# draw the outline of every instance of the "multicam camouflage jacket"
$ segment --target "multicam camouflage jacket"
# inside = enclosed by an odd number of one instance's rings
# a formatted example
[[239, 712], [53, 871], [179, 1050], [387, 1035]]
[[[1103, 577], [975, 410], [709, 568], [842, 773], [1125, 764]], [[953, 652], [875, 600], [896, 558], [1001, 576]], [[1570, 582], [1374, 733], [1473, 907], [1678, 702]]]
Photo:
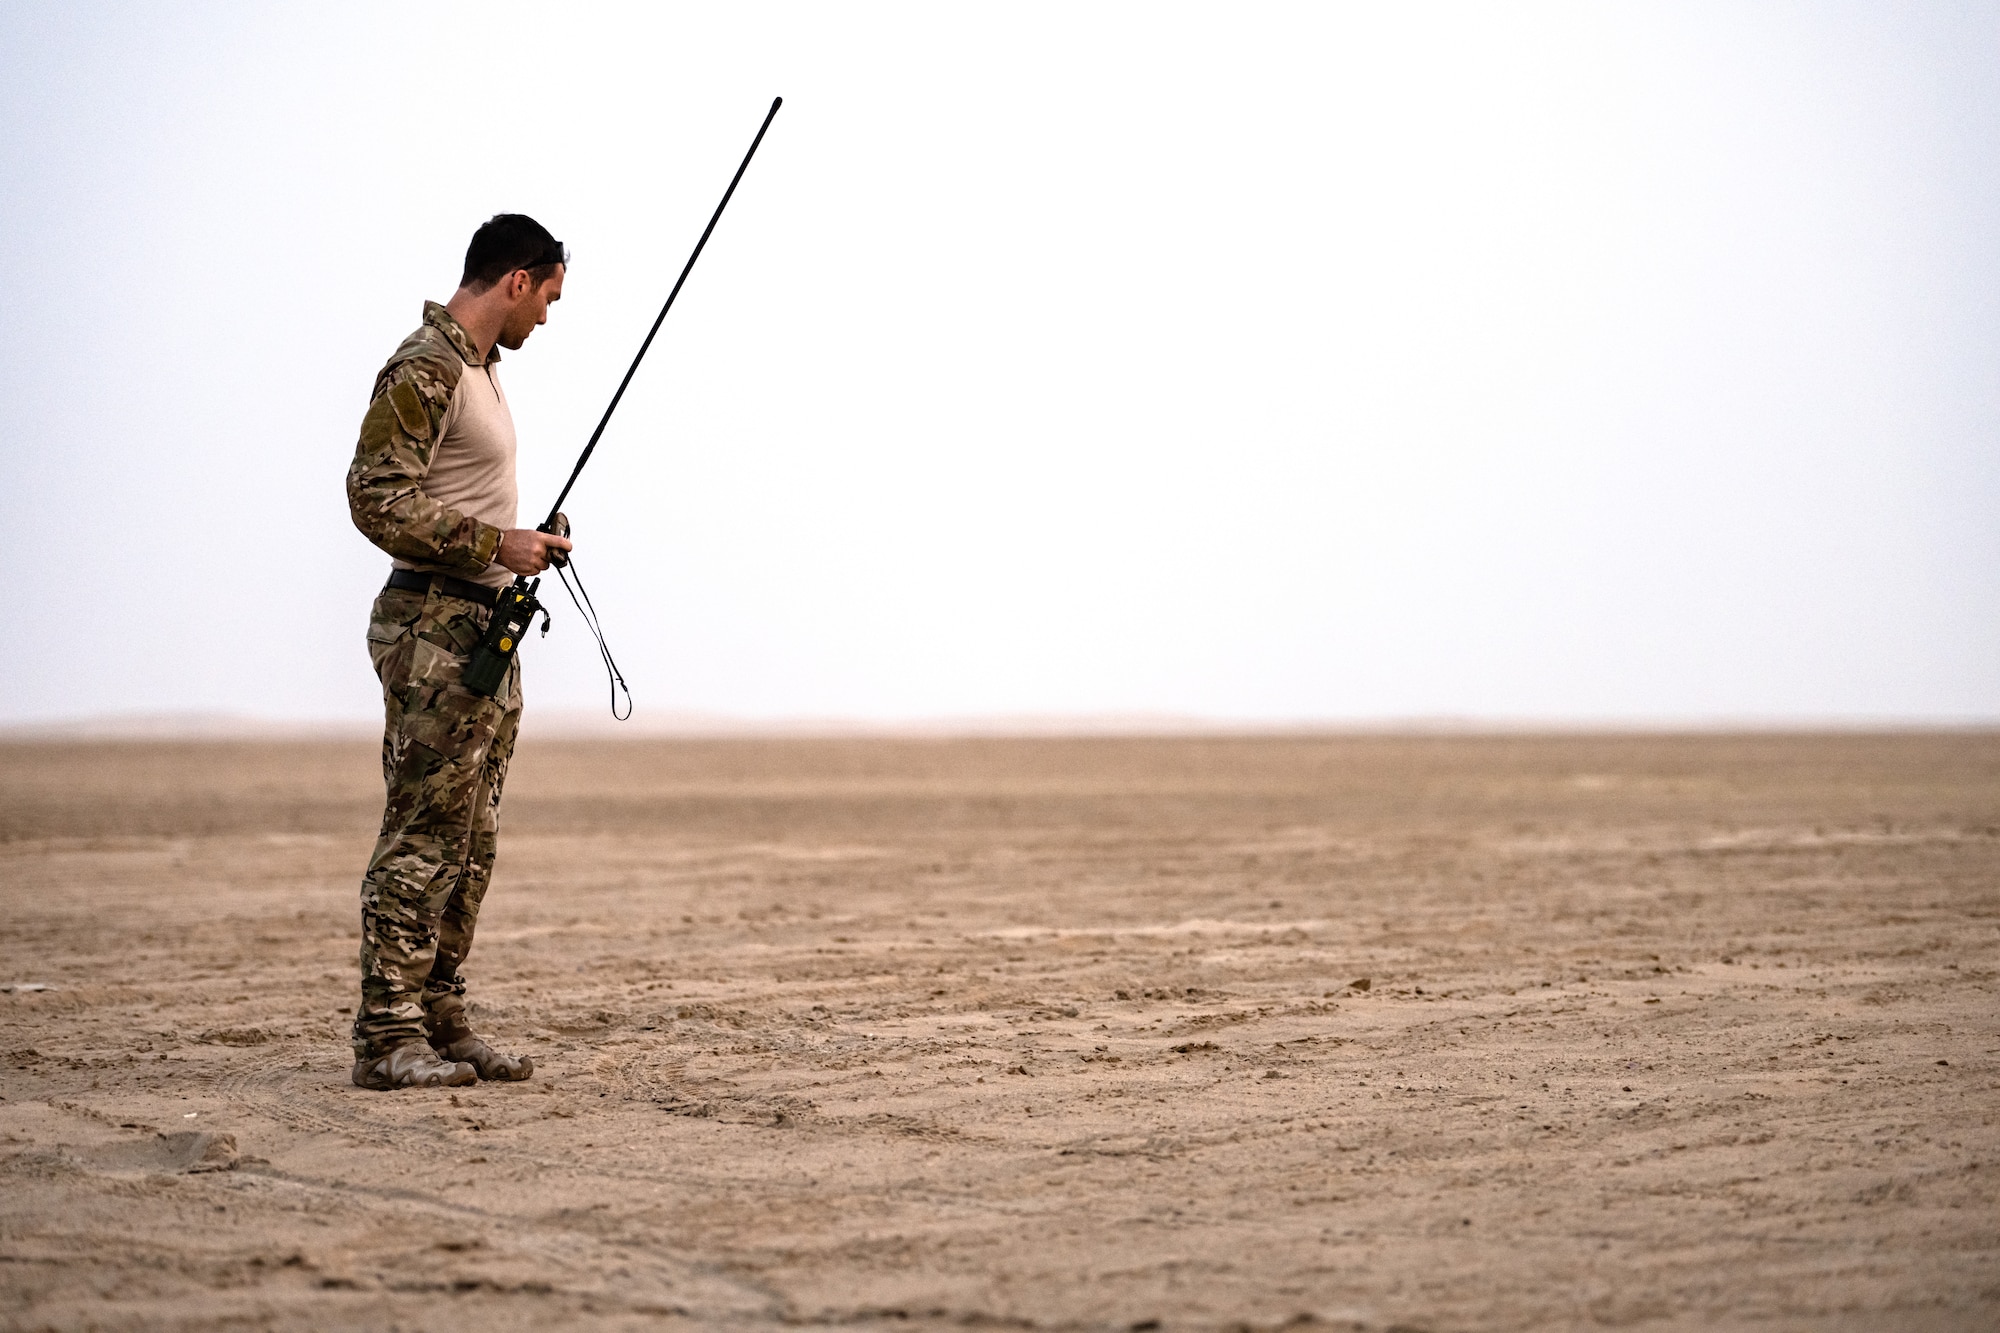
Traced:
[[[421, 489], [443, 429], [444, 417], [467, 364], [480, 364], [478, 352], [461, 325], [438, 303], [426, 301], [422, 325], [401, 344], [377, 376], [346, 485], [351, 517], [357, 528], [376, 545], [399, 559], [457, 569], [470, 576], [487, 568], [496, 557], [502, 530], [437, 502]], [[497, 347], [489, 359], [498, 361]]]

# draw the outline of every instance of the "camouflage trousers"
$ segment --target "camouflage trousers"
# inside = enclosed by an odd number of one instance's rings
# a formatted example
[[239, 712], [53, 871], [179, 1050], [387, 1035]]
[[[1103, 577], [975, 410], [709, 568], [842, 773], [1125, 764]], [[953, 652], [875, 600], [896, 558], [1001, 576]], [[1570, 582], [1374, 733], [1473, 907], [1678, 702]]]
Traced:
[[373, 606], [367, 644], [383, 689], [385, 722], [382, 759], [387, 796], [381, 831], [361, 885], [361, 995], [352, 1034], [356, 1059], [373, 1058], [396, 1046], [438, 1033], [441, 1041], [464, 1032], [465, 984], [458, 972], [472, 946], [477, 917], [494, 865], [502, 784], [515, 743], [522, 706], [518, 657], [495, 699], [475, 695], [461, 684], [461, 672], [491, 613], [475, 603], [438, 593], [384, 589]]

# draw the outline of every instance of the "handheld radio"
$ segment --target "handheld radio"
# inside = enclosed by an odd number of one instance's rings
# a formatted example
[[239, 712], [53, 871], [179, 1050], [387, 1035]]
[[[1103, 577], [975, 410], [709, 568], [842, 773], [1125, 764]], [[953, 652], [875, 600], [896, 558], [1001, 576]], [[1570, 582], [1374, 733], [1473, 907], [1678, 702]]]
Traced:
[[[543, 616], [542, 634], [548, 633], [549, 615], [536, 596], [540, 579], [518, 578], [501, 592], [488, 626], [462, 674], [462, 682], [470, 691], [489, 698], [497, 695], [521, 643], [537, 614]], [[570, 530], [567, 517], [558, 512], [538, 530], [567, 538]], [[560, 553], [550, 552], [559, 568], [564, 562]]]

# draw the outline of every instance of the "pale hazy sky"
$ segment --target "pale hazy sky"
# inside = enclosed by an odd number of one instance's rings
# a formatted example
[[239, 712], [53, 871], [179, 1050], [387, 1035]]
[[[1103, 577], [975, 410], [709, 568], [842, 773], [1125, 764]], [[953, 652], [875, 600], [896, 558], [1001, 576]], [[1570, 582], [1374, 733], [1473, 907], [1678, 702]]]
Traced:
[[[197, 710], [282, 719], [367, 718], [380, 709], [362, 632], [387, 562], [349, 526], [341, 484], [374, 369], [454, 281], [470, 229], [496, 210], [532, 212], [575, 252], [564, 301], [503, 373], [521, 430], [524, 521], [551, 499], [774, 94], [786, 105], [572, 502], [581, 559], [643, 713], [846, 717], [1155, 712], [1233, 719], [2000, 718], [2000, 5], [1802, 4], [367, 6], [9, 4], [0, 8], [0, 240], [11, 259], [0, 347], [0, 478], [14, 535], [0, 721]], [[555, 634], [526, 648], [530, 712], [602, 707], [594, 649], [558, 593]]]

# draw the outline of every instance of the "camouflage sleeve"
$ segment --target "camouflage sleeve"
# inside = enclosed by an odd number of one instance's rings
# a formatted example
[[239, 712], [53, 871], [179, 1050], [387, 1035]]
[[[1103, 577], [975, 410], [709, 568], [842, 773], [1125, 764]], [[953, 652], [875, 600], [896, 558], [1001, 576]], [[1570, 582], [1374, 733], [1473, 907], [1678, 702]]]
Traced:
[[484, 571], [496, 557], [502, 530], [445, 506], [422, 490], [455, 386], [419, 359], [397, 364], [383, 376], [364, 417], [355, 456], [347, 476], [347, 494], [353, 523], [373, 543], [395, 557], [452, 567], [470, 575]]

